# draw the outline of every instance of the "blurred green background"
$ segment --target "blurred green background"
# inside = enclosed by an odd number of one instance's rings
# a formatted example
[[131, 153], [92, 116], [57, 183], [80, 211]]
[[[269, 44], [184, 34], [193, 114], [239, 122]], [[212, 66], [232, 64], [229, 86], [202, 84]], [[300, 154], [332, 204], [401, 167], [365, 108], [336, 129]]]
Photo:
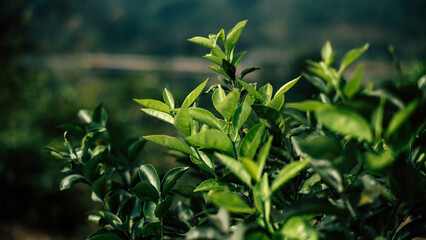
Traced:
[[[46, 154], [44, 146], [61, 146], [63, 130], [57, 127], [64, 123], [77, 121], [76, 112], [82, 108], [93, 108], [100, 103], [107, 109], [112, 136], [121, 139], [171, 131], [168, 126], [142, 114], [133, 98], [161, 98], [162, 88], [167, 87], [181, 101], [191, 89], [208, 77], [215, 81], [216, 77], [207, 68], [209, 62], [200, 58], [206, 50], [185, 40], [196, 35], [205, 36], [223, 29], [228, 30], [240, 20], [249, 20], [237, 46], [239, 50], [249, 50], [242, 64], [262, 68], [251, 77], [278, 86], [298, 76], [305, 68], [305, 59], [318, 59], [320, 47], [328, 39], [341, 56], [347, 50], [369, 42], [371, 46], [363, 58], [366, 69], [365, 81], [378, 83], [398, 78], [392, 67], [392, 58], [387, 49], [390, 43], [395, 46], [404, 70], [423, 71], [426, 57], [426, 1], [410, 0], [361, 0], [357, 1], [307, 0], [221, 0], [211, 1], [189, 0], [93, 0], [89, 1], [67, 0], [2, 0], [0, 4], [0, 232], [0, 239], [82, 239], [94, 230], [86, 221], [85, 211], [93, 207], [87, 190], [82, 186], [59, 193], [60, 170], [64, 164]], [[140, 161], [150, 161], [161, 167], [162, 158], [155, 146], [148, 144]], [[308, 83], [300, 80], [288, 100], [299, 100], [312, 94]]]

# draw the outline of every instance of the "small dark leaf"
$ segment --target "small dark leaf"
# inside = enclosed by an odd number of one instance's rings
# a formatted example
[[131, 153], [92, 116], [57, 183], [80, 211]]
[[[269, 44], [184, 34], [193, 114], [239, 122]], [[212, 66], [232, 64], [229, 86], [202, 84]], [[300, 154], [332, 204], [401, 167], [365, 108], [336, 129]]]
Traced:
[[251, 67], [249, 68], [247, 68], [242, 71], [240, 75], [240, 79], [243, 79], [245, 75], [249, 74], [250, 73], [260, 69], [261, 68]]
[[226, 73], [231, 79], [231, 80], [235, 81], [236, 77], [235, 79], [235, 74], [236, 70], [235, 66], [230, 63], [224, 59], [223, 60], [223, 64], [222, 62], [223, 68]]

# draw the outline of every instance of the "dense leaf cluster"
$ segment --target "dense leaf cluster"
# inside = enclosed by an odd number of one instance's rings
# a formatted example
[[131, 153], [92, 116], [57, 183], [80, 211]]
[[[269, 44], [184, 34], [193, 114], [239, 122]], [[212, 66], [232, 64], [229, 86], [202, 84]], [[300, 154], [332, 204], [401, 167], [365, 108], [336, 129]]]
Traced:
[[[247, 68], [237, 75], [237, 67], [246, 52], [234, 53], [235, 46], [247, 21], [243, 20], [227, 33], [223, 30], [205, 37], [195, 37], [188, 40], [211, 50], [204, 57], [217, 65], [209, 67], [219, 74], [220, 83], [205, 90], [208, 79], [190, 92], [179, 107], [169, 89], [164, 89], [163, 101], [152, 99], [135, 99], [145, 113], [172, 125], [178, 130], [177, 136], [152, 135], [132, 140], [124, 144], [114, 142], [106, 128], [107, 117], [101, 105], [92, 111], [82, 111], [78, 114], [84, 123], [84, 128], [76, 128], [85, 134], [80, 145], [75, 146], [65, 132], [65, 141], [68, 152], [50, 149], [52, 154], [69, 162], [64, 171], [66, 175], [61, 184], [61, 189], [66, 189], [78, 181], [91, 185], [94, 200], [102, 203], [104, 208], [89, 213], [89, 218], [100, 226], [100, 230], [92, 235], [88, 239], [357, 239], [408, 239], [426, 234], [425, 202], [426, 198], [425, 130], [424, 113], [420, 110], [425, 108], [425, 76], [416, 82], [400, 81], [383, 88], [362, 87], [363, 67], [359, 65], [354, 75], [347, 80], [344, 71], [369, 48], [368, 44], [346, 53], [335, 68], [335, 54], [329, 41], [321, 50], [321, 62], [309, 61], [308, 73], [302, 75], [320, 91], [317, 98], [295, 103], [285, 103], [285, 94], [299, 81], [299, 77], [285, 84], [275, 92], [270, 84], [259, 87], [256, 83], [245, 82], [244, 76], [258, 68]], [[166, 147], [185, 167], [172, 168], [161, 179], [154, 167], [134, 160], [147, 140]], [[210, 94], [214, 109], [209, 110], [198, 105], [197, 101], [203, 94]], [[176, 184], [181, 177], [195, 179]]]

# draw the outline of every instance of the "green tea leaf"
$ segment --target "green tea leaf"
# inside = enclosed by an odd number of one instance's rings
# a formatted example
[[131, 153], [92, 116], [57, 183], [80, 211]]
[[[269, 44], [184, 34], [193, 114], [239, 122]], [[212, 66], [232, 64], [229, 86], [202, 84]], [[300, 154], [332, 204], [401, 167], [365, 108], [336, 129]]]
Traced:
[[268, 83], [266, 84], [259, 89], [259, 93], [262, 95], [263, 99], [263, 103], [267, 103], [271, 100], [272, 96], [273, 88], [271, 84]]
[[241, 85], [242, 86], [253, 96], [259, 101], [262, 102], [264, 102], [263, 96], [253, 87], [249, 84], [243, 81], [239, 80], [238, 81]]
[[142, 164], [138, 170], [139, 175], [142, 180], [146, 180], [153, 186], [157, 189], [158, 193], [160, 193], [160, 182], [158, 174], [153, 165], [149, 164], [144, 164], [143, 166]]
[[164, 218], [164, 217], [166, 213], [169, 209], [171, 205], [173, 202], [173, 197], [172, 197], [168, 195], [164, 200], [159, 203], [158, 204], [155, 210], [155, 213], [156, 217], [160, 218], [160, 219]]
[[344, 55], [338, 72], [341, 73], [348, 67], [357, 59], [369, 48], [369, 44], [367, 42], [365, 45], [359, 48], [351, 50]]
[[305, 168], [310, 161], [310, 159], [308, 158], [302, 161], [293, 162], [288, 164], [283, 168], [282, 168], [277, 176], [273, 181], [271, 187], [271, 192], [273, 192], [277, 190], [288, 181], [293, 178], [301, 171]]
[[230, 153], [233, 153], [233, 144], [229, 137], [225, 134], [219, 130], [209, 129], [210, 130], [203, 131], [188, 137], [186, 139], [190, 144], [204, 148], [212, 149], [216, 149], [222, 151]]
[[261, 68], [251, 67], [249, 68], [247, 68], [242, 71], [239, 78], [242, 80], [244, 77], [246, 75], [250, 73], [260, 69]]
[[224, 90], [222, 88], [220, 84], [219, 84], [217, 89], [213, 92], [212, 97], [212, 101], [215, 108], [218, 112], [220, 112], [219, 110], [220, 108], [220, 104], [221, 106], [226, 96], [226, 94]]
[[244, 183], [249, 186], [251, 186], [251, 177], [247, 170], [244, 167], [242, 163], [237, 160], [226, 155], [221, 154], [219, 153], [215, 153], [215, 156], [227, 167], [228, 167], [231, 172], [236, 176]]
[[289, 103], [285, 105], [285, 107], [295, 109], [302, 111], [314, 111], [322, 109], [325, 107], [328, 107], [329, 105], [318, 101], [310, 100], [306, 100], [306, 101], [295, 103]]
[[178, 139], [178, 138], [165, 135], [152, 135], [148, 136], [144, 136], [143, 138], [147, 140], [161, 145], [172, 149], [180, 151], [186, 153], [190, 155], [194, 153], [192, 151], [189, 147], [184, 141]]
[[227, 75], [229, 76], [231, 80], [235, 81], [235, 74], [236, 70], [235, 66], [230, 63], [224, 59], [222, 59], [222, 66]]
[[350, 98], [352, 98], [359, 89], [361, 85], [364, 71], [364, 69], [363, 65], [359, 65], [357, 68], [356, 72], [352, 78], [345, 86], [343, 90], [344, 94]]
[[235, 130], [238, 131], [246, 121], [250, 115], [252, 108], [251, 110], [250, 104], [246, 101], [245, 101], [237, 107], [233, 116], [232, 123]]
[[361, 141], [364, 140], [371, 142], [373, 139], [372, 131], [367, 121], [360, 115], [356, 112], [352, 110], [344, 108], [334, 107], [327, 107], [316, 111], [317, 119], [328, 128], [337, 133], [344, 135], [348, 137], [357, 139]]
[[130, 189], [131, 192], [142, 202], [144, 202], [148, 200], [152, 201], [156, 203], [158, 201], [159, 197], [159, 193], [157, 189], [147, 180], [143, 180], [137, 184], [134, 188]]
[[316, 159], [332, 159], [338, 157], [342, 152], [342, 147], [339, 141], [334, 138], [327, 136], [316, 136], [306, 139], [299, 138], [297, 137], [293, 137], [292, 140], [299, 149], [303, 152], [307, 154]]
[[234, 55], [233, 59], [231, 63], [236, 67], [234, 68], [237, 68], [242, 59], [246, 53], [248, 51], [245, 51], [241, 52], [237, 53], [239, 54]]
[[180, 109], [177, 113], [174, 119], [173, 123], [176, 128], [186, 135], [191, 135], [192, 125], [191, 127], [192, 120], [189, 114], [189, 110], [188, 107], [184, 106], [180, 108]]
[[285, 99], [284, 95], [279, 95], [281, 96], [275, 97], [270, 101], [268, 102], [266, 106], [267, 106], [274, 109], [278, 111], [280, 111], [280, 110], [282, 107], [284, 103]]
[[[223, 97], [222, 103], [216, 106], [215, 104], [215, 106], [219, 113], [221, 113], [224, 118], [228, 120], [230, 120], [232, 117], [237, 106], [240, 96], [240, 94], [238, 90], [234, 89], [224, 98]], [[215, 93], [217, 91], [216, 89]]]
[[86, 240], [122, 240], [124, 239], [120, 237], [114, 233], [104, 231], [106, 232], [97, 232], [89, 236]]
[[282, 95], [288, 91], [292, 86], [296, 84], [301, 77], [301, 76], [298, 77], [290, 81], [285, 84], [278, 90], [274, 96], [274, 98], [276, 98]]
[[321, 50], [321, 56], [324, 62], [329, 65], [330, 64], [332, 63], [333, 59], [333, 50], [331, 45], [329, 41], [327, 41], [323, 46]]
[[175, 105], [174, 99], [172, 94], [167, 89], [166, 87], [163, 92], [163, 99], [166, 104], [167, 104], [170, 109], [174, 109]]
[[114, 214], [110, 212], [106, 211], [90, 211], [89, 214], [92, 215], [98, 216], [104, 218], [108, 224], [109, 224], [115, 228], [118, 229], [122, 229], [122, 226], [123, 224], [120, 218]]
[[254, 209], [249, 207], [244, 201], [234, 194], [230, 192], [226, 192], [225, 191], [221, 192], [212, 192], [212, 193], [208, 195], [208, 199], [214, 204], [219, 207], [221, 207], [231, 212], [238, 213], [252, 213], [255, 211]]
[[199, 96], [202, 92], [206, 85], [209, 79], [207, 79], [193, 90], [185, 99], [181, 107], [182, 108], [189, 108], [192, 104]]
[[150, 222], [146, 224], [142, 227], [142, 235], [145, 237], [153, 236], [159, 238], [162, 234], [162, 223], [159, 221], [155, 221], [157, 222]]
[[367, 167], [371, 170], [376, 171], [380, 171], [385, 168], [391, 164], [392, 164], [395, 159], [395, 158], [394, 154], [392, 150], [387, 150], [382, 152], [378, 155], [374, 153], [370, 152], [366, 152], [364, 155]]
[[245, 157], [253, 159], [260, 144], [265, 131], [266, 127], [265, 123], [262, 122], [253, 126], [242, 140], [240, 148], [239, 153], [241, 157], [245, 156]]
[[287, 238], [285, 239], [300, 240], [319, 240], [318, 233], [314, 227], [310, 225], [310, 223], [302, 217], [300, 216], [294, 216], [287, 220], [284, 224], [281, 229], [281, 233]]
[[212, 48], [214, 47], [211, 40], [207, 38], [198, 36], [188, 39], [188, 41], [195, 43], [208, 48]]
[[242, 164], [246, 170], [250, 175], [252, 178], [256, 180], [260, 180], [260, 178], [258, 179], [257, 176], [258, 170], [258, 166], [256, 162], [255, 163], [252, 159], [245, 157], [243, 157], [240, 159]]
[[166, 113], [161, 111], [145, 108], [140, 109], [147, 114], [161, 120], [171, 124], [173, 124], [173, 116], [168, 113]]
[[192, 119], [203, 124], [205, 124], [208, 126], [219, 130], [224, 128], [226, 123], [224, 121], [219, 119], [214, 116], [214, 114], [203, 108], [192, 107], [189, 109], [189, 113]]
[[226, 78], [230, 78], [222, 68], [217, 66], [209, 66], [209, 70], [210, 69], [220, 74]]
[[394, 115], [390, 121], [387, 129], [385, 133], [386, 138], [389, 138], [399, 127], [405, 123], [417, 107], [419, 103], [419, 99], [415, 99], [415, 100], [411, 102], [404, 108], [400, 110], [395, 114]]
[[283, 133], [285, 129], [285, 120], [280, 112], [270, 107], [262, 105], [256, 104], [251, 106], [253, 107], [252, 108], [256, 113], [259, 118], [267, 120], [270, 126], [268, 126], [268, 127], [276, 132], [280, 132]]
[[222, 63], [224, 59], [221, 57], [214, 56], [211, 54], [207, 54], [202, 57], [205, 58], [214, 63], [220, 66], [222, 66]]
[[226, 184], [222, 182], [218, 182], [214, 179], [208, 179], [199, 184], [194, 190], [194, 192], [208, 191], [213, 190], [220, 190], [222, 191], [226, 189], [227, 187], [227, 185]]
[[69, 189], [72, 185], [76, 183], [81, 182], [89, 183], [88, 181], [83, 175], [79, 174], [72, 174], [63, 178], [60, 184], [60, 189], [61, 191], [67, 189]]
[[178, 167], [172, 169], [166, 173], [161, 182], [161, 189], [162, 189], [161, 193], [164, 198], [170, 191], [177, 182], [189, 167]]
[[167, 113], [171, 112], [170, 111], [170, 109], [168, 105], [162, 102], [157, 100], [147, 99], [132, 99], [136, 102], [145, 108], [148, 108], [156, 110]]
[[228, 55], [230, 55], [234, 48], [236, 43], [238, 40], [240, 36], [243, 29], [247, 22], [247, 19], [236, 24], [233, 29], [230, 30], [227, 35], [224, 43], [225, 49], [225, 53]]
[[257, 156], [258, 171], [256, 179], [259, 179], [261, 176], [262, 175], [265, 164], [268, 158], [269, 152], [271, 148], [273, 138], [271, 135], [268, 140], [262, 147], [259, 151], [258, 155]]
[[265, 219], [269, 219], [270, 215], [271, 205], [270, 191], [269, 186], [268, 175], [266, 172], [261, 179], [259, 177], [259, 180], [253, 189], [253, 199], [256, 207], [262, 215], [264, 215]]
[[381, 97], [379, 105], [374, 111], [371, 118], [372, 120], [372, 124], [374, 131], [375, 139], [378, 140], [380, 139], [383, 129], [383, 122], [384, 108], [386, 100], [386, 98], [385, 97]]

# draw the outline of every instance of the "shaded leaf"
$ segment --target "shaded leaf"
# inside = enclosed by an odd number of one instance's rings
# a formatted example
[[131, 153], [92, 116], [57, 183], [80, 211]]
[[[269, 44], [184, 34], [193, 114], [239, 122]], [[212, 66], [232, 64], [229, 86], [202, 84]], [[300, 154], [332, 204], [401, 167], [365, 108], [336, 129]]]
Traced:
[[259, 151], [258, 155], [257, 156], [258, 171], [256, 179], [260, 179], [261, 176], [266, 162], [268, 158], [272, 143], [273, 137], [269, 137], [268, 141], [265, 143]]
[[328, 107], [315, 111], [319, 121], [331, 130], [351, 138], [354, 138], [360, 140], [365, 140], [369, 142], [373, 140], [372, 132], [370, 126], [366, 120], [360, 115], [356, 112], [345, 108], [332, 107]]
[[334, 138], [327, 136], [315, 136], [305, 139], [299, 138], [297, 137], [293, 137], [292, 140], [297, 146], [301, 151], [307, 154], [316, 159], [331, 159], [336, 157], [340, 155], [342, 151], [342, 147], [339, 141]]
[[242, 86], [254, 97], [259, 101], [262, 102], [264, 101], [263, 96], [253, 87], [249, 84], [243, 81], [239, 80], [238, 81], [241, 85]]
[[261, 68], [251, 67], [249, 68], [247, 68], [242, 71], [239, 78], [242, 80], [244, 77], [246, 75], [250, 73], [260, 69]]
[[99, 231], [89, 236], [86, 240], [122, 240], [124, 239], [120, 237], [114, 233], [107, 231]]
[[177, 182], [189, 167], [178, 167], [170, 170], [166, 173], [161, 182], [161, 189], [162, 189], [161, 193], [163, 197], [167, 195], [171, 190]]
[[151, 184], [148, 180], [143, 180], [137, 184], [134, 188], [130, 189], [131, 192], [142, 202], [144, 202], [148, 200], [155, 202], [157, 202], [159, 198], [159, 193], [157, 189], [152, 185], [156, 183]]
[[330, 105], [317, 101], [312, 100], [308, 100], [306, 101], [295, 103], [287, 103], [285, 106], [285, 107], [295, 109], [302, 111], [314, 111], [322, 109], [329, 106]]
[[229, 76], [231, 80], [235, 81], [235, 74], [236, 70], [235, 66], [230, 63], [224, 59], [222, 59], [222, 66], [227, 75]]

